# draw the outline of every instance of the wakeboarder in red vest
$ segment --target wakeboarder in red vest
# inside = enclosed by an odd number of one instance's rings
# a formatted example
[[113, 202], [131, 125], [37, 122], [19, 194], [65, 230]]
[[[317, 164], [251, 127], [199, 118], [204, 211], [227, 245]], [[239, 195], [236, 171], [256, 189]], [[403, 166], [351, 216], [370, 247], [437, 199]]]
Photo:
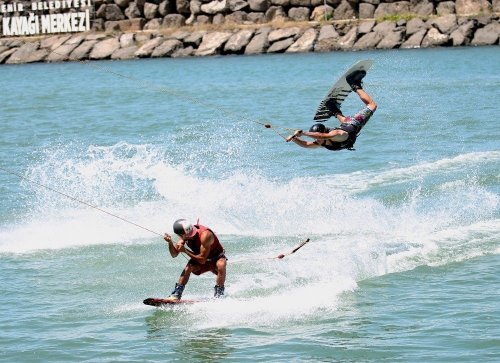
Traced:
[[199, 224], [193, 225], [188, 221], [184, 219], [180, 219], [174, 222], [173, 227], [174, 233], [180, 237], [174, 246], [171, 236], [165, 233], [164, 238], [168, 245], [169, 251], [173, 258], [177, 257], [180, 253], [184, 253], [190, 257], [190, 259], [183, 270], [175, 287], [169, 298], [173, 300], [180, 300], [191, 273], [198, 275], [210, 271], [216, 275], [216, 284], [214, 288], [214, 297], [223, 297], [224, 293], [224, 286], [226, 274], [226, 268], [227, 260], [224, 249], [215, 233], [207, 227]]

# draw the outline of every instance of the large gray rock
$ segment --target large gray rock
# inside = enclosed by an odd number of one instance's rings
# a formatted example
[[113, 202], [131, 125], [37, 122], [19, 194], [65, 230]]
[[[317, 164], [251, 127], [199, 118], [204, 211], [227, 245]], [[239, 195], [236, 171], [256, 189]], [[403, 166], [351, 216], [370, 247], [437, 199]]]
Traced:
[[353, 27], [343, 36], [339, 39], [338, 44], [339, 49], [351, 49], [354, 45], [357, 39], [357, 35], [358, 35], [357, 31], [357, 27]]
[[461, 29], [457, 29], [450, 34], [450, 38], [452, 41], [453, 46], [461, 46], [466, 44], [467, 37], [466, 39], [465, 35], [459, 30]]
[[185, 15], [189, 15], [191, 13], [190, 8], [190, 4], [189, 0], [177, 0], [175, 1], [177, 12], [178, 12]]
[[124, 33], [126, 34], [122, 34], [119, 39], [121, 48], [127, 48], [132, 46], [135, 45], [135, 41], [134, 38], [135, 34], [133, 33]]
[[47, 56], [49, 53], [50, 52], [46, 49], [39, 49], [31, 54], [26, 60], [26, 63], [40, 62], [44, 60]]
[[212, 32], [205, 34], [199, 47], [194, 53], [194, 55], [199, 56], [206, 56], [218, 54], [218, 52], [229, 38], [233, 35], [229, 32]]
[[168, 14], [163, 18], [162, 27], [169, 28], [174, 27], [172, 28], [177, 28], [181, 27], [185, 25], [186, 21], [185, 17], [180, 14]]
[[207, 32], [208, 31], [196, 31], [185, 37], [183, 41], [185, 45], [189, 46], [193, 46], [194, 48], [198, 48], [201, 43], [203, 38]]
[[410, 14], [410, 1], [398, 1], [400, 2], [388, 3], [381, 3], [376, 9], [374, 15], [375, 18], [382, 18], [387, 16], [405, 14]]
[[223, 14], [219, 13], [214, 16], [212, 20], [212, 24], [216, 25], [220, 25], [225, 23], [225, 18]]
[[266, 12], [271, 5], [271, 4], [269, 0], [248, 0], [248, 2], [249, 6], [252, 11], [261, 12]]
[[91, 24], [91, 31], [97, 32], [101, 32], [104, 31], [104, 19], [100, 18], [95, 18], [93, 22]]
[[[47, 37], [41, 39], [40, 46], [42, 48], [52, 48], [53, 45], [57, 43], [57, 44], [54, 48], [54, 49], [60, 46], [60, 45], [65, 42], [60, 42], [61, 36], [62, 35], [55, 35]], [[0, 37], [0, 39], [1, 45], [5, 45], [3, 44], [8, 42], [6, 42], [2, 41]]]
[[68, 60], [71, 53], [79, 44], [80, 43], [75, 43], [71, 44], [64, 44], [60, 46], [54, 50], [47, 56], [46, 61], [49, 62], [59, 62]]
[[206, 4], [202, 4], [201, 7], [201, 11], [207, 14], [213, 15], [218, 13], [222, 13], [228, 10], [229, 8], [229, 2], [226, 0], [215, 0]]
[[323, 5], [315, 7], [311, 15], [310, 19], [314, 21], [321, 21], [326, 20], [331, 18], [333, 13], [333, 9], [331, 6], [327, 5]]
[[155, 48], [152, 54], [150, 55], [153, 57], [166, 57], [170, 56], [180, 48], [182, 47], [183, 43], [180, 41], [176, 39], [166, 39], [162, 44]]
[[104, 31], [107, 33], [118, 32], [120, 29], [119, 21], [107, 21], [106, 23], [105, 21]]
[[194, 48], [190, 46], [187, 47], [178, 49], [178, 50], [171, 55], [172, 58], [182, 57], [186, 57], [191, 56], [194, 54]]
[[357, 17], [357, 12], [356, 8], [354, 4], [346, 0], [342, 0], [342, 2], [336, 7], [334, 11], [333, 20], [353, 19], [353, 18]]
[[151, 39], [152, 39], [153, 35], [150, 33], [146, 33], [142, 32], [144, 33], [136, 33], [134, 39], [135, 37], [135, 41], [140, 44], [143, 44]]
[[396, 31], [395, 30], [397, 26], [395, 22], [391, 21], [385, 21], [376, 25], [373, 29], [374, 32], [376, 32], [380, 33], [384, 36], [394, 31]]
[[315, 51], [322, 52], [326, 52], [331, 51], [337, 48], [337, 42], [340, 36], [335, 29], [333, 25], [325, 25], [321, 27], [317, 41]]
[[415, 14], [422, 17], [426, 17], [431, 16], [434, 12], [434, 5], [432, 1], [426, 0], [417, 0], [419, 1], [411, 2], [410, 5], [410, 12], [411, 14]]
[[15, 64], [28, 63], [39, 62], [46, 58], [49, 53], [48, 49], [39, 49], [40, 42], [36, 42], [23, 44], [23, 45], [15, 50], [5, 62], [7, 64]]
[[248, 2], [243, 0], [229, 0], [229, 9], [233, 12], [241, 10], [247, 7], [248, 7]]
[[55, 50], [71, 38], [71, 35], [67, 34], [63, 35], [59, 35], [51, 36], [47, 38], [41, 40], [40, 47], [41, 48], [50, 48], [50, 50]]
[[421, 46], [424, 47], [429, 47], [446, 45], [448, 43], [449, 39], [449, 35], [440, 33], [436, 28], [431, 28], [427, 33], [422, 42]]
[[242, 24], [247, 20], [248, 14], [245, 12], [241, 11], [237, 11], [230, 14], [225, 17], [225, 22], [227, 23]]
[[[499, 17], [494, 17], [490, 14], [480, 14], [478, 15], [473, 17], [476, 22], [477, 22], [478, 26], [479, 27], [483, 27], [495, 21], [499, 22]], [[467, 17], [462, 17], [460, 18], [461, 20], [465, 18]]]
[[220, 14], [215, 14], [212, 20], [212, 24], [216, 25], [220, 25], [225, 23], [224, 15]]
[[453, 1], [443, 1], [445, 2], [441, 2], [437, 5], [436, 12], [439, 17], [440, 16], [451, 14], [455, 14], [455, 2]]
[[288, 16], [291, 20], [296, 21], [305, 21], [309, 20], [310, 14], [310, 9], [306, 7], [291, 7], [288, 12]]
[[77, 44], [77, 46], [81, 44], [84, 40], [85, 38], [83, 34], [78, 34], [71, 37], [71, 38], [67, 40], [64, 44]]
[[164, 38], [162, 37], [156, 37], [145, 42], [134, 54], [137, 57], [141, 58], [145, 58], [150, 57], [153, 52], [155, 48], [162, 44], [164, 42]]
[[300, 28], [298, 27], [291, 27], [289, 28], [282, 28], [273, 30], [269, 33], [268, 37], [268, 41], [271, 43], [282, 40], [286, 38], [291, 38], [289, 37], [295, 38], [300, 32]]
[[367, 20], [359, 23], [358, 30], [358, 34], [363, 35], [371, 32], [375, 25], [375, 20]]
[[196, 20], [193, 22], [196, 23], [198, 25], [206, 24], [210, 24], [211, 22], [211, 17], [207, 15], [202, 15], [204, 14], [196, 16]]
[[290, 53], [309, 52], [313, 50], [314, 43], [316, 39], [318, 34], [316, 30], [311, 28], [304, 32], [300, 38], [295, 41], [285, 52]]
[[359, 18], [362, 19], [370, 19], [374, 17], [375, 7], [375, 5], [367, 3], [362, 3], [360, 4], [359, 5]]
[[[164, 0], [157, 5], [159, 5], [158, 9], [158, 13], [159, 13], [161, 17], [165, 17], [167, 15], [171, 12], [170, 5], [171, 0]], [[195, 1], [193, 0], [189, 3], [190, 12], [191, 10], [191, 3], [193, 3]]]
[[230, 37], [226, 43], [224, 47], [224, 53], [242, 53], [249, 42], [254, 33], [254, 30], [248, 29], [242, 29], [237, 32]]
[[407, 36], [414, 34], [422, 30], [427, 30], [429, 26], [421, 19], [419, 18], [412, 18], [414, 19], [409, 20], [406, 26], [406, 32]]
[[17, 48], [13, 48], [6, 50], [1, 53], [0, 54], [0, 64], [2, 64], [6, 62], [11, 55], [17, 51]]
[[455, 14], [449, 14], [447, 15], [446, 15], [429, 20], [430, 25], [431, 25], [437, 28], [441, 33], [446, 34], [450, 34], [453, 30], [457, 28], [457, 18]]
[[74, 50], [71, 53], [69, 57], [71, 59], [78, 60], [87, 59], [90, 52], [94, 46], [98, 41], [99, 40], [95, 40], [89, 39], [91, 40], [86, 40], [81, 44]]
[[120, 30], [123, 32], [132, 31], [136, 32], [142, 30], [144, 27], [146, 20], [142, 18], [135, 18], [137, 19], [132, 19], [120, 22]]
[[378, 32], [371, 32], [366, 34], [365, 34], [359, 38], [353, 46], [353, 49], [374, 49], [383, 38], [382, 34]]
[[460, 15], [468, 15], [484, 13], [483, 14], [491, 13], [492, 8], [490, 3], [486, 0], [456, 0], [455, 5], [456, 13]]
[[124, 9], [129, 5], [130, 1], [131, 0], [114, 0], [114, 3], [120, 7], [120, 8]]
[[468, 20], [468, 21], [460, 25], [459, 28], [454, 31], [450, 36], [452, 39], [454, 46], [462, 45], [466, 45], [470, 44], [476, 28], [476, 22], [473, 20]]
[[110, 4], [105, 6], [104, 17], [105, 20], [114, 21], [120, 20], [124, 20], [125, 19], [125, 15], [124, 14], [118, 5], [114, 4]]
[[10, 47], [20, 47], [26, 43], [21, 40], [17, 39], [13, 40], [6, 40], [2, 41], [3, 44]]
[[117, 50], [111, 55], [111, 59], [116, 60], [120, 60], [131, 59], [135, 58], [135, 53], [137, 50], [137, 46], [134, 45], [123, 48], [121, 48]]
[[427, 30], [425, 29], [421, 29], [410, 36], [401, 46], [401, 48], [420, 48], [423, 39], [426, 34]]
[[152, 19], [145, 24], [143, 28], [145, 30], [159, 30], [162, 26], [162, 20], [157, 18], [153, 19]]
[[244, 54], [248, 55], [255, 54], [260, 54], [265, 53], [268, 47], [269, 47], [268, 36], [271, 30], [268, 26], [259, 30], [250, 41], [248, 45], [247, 45], [245, 49]]
[[497, 22], [486, 25], [484, 28], [477, 29], [474, 35], [474, 37], [471, 43], [473, 45], [492, 45], [497, 44], [500, 34], [500, 24]]
[[159, 5], [148, 2], [147, 1], [144, 5], [144, 10], [143, 8], [144, 16], [145, 18], [149, 20], [156, 18], [159, 13], [158, 12]]
[[94, 46], [90, 54], [89, 58], [97, 60], [98, 59], [104, 59], [109, 58], [116, 50], [120, 48], [119, 39], [115, 38], [110, 38], [105, 40], [101, 41]]
[[492, 3], [492, 7], [493, 7], [492, 11], [496, 13], [500, 13], [500, 0], [493, 0]]
[[402, 43], [404, 39], [403, 30], [393, 32], [389, 33], [377, 44], [376, 48], [379, 49], [389, 49], [398, 48]]
[[131, 2], [128, 7], [124, 12], [125, 16], [129, 19], [141, 18], [142, 14], [139, 8], [135, 2]]
[[250, 23], [257, 24], [262, 24], [266, 22], [265, 14], [261, 12], [252, 12], [248, 14], [247, 19]]
[[182, 41], [186, 38], [190, 36], [192, 33], [188, 31], [184, 30], [178, 30], [168, 36], [168, 39], [178, 39], [176, 40]]
[[281, 40], [274, 43], [267, 49], [267, 53], [282, 53], [286, 51], [294, 42], [294, 38], [286, 38], [288, 39]]
[[288, 18], [286, 13], [283, 7], [281, 6], [270, 6], [268, 10], [266, 11], [265, 16], [265, 17], [268, 22], [281, 20], [282, 21], [286, 21]]
[[198, 15], [200, 12], [201, 14], [201, 7], [202, 3], [201, 0], [191, 0], [190, 3], [190, 11], [192, 15]]

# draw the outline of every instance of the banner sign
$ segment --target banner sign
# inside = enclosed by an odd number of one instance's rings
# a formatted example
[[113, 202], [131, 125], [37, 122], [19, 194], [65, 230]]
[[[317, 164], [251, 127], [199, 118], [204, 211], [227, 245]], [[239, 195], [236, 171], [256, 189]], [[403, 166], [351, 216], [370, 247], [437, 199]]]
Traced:
[[2, 29], [1, 33], [3, 37], [41, 35], [77, 32], [82, 32], [90, 30], [90, 17], [93, 12], [93, 7], [92, 0], [53, 0], [51, 1], [18, 1], [0, 2], [0, 13]]

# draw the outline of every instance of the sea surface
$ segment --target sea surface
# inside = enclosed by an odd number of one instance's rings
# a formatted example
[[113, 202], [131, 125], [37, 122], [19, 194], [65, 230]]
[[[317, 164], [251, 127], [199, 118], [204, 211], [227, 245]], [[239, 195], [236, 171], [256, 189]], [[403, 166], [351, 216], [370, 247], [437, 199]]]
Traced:
[[[500, 362], [500, 347], [500, 47], [316, 53], [305, 54], [63, 63], [0, 66], [1, 94], [0, 161], [0, 362]], [[376, 61], [365, 79], [365, 88], [380, 106], [357, 140], [356, 151], [307, 150], [282, 139], [295, 129], [309, 129], [317, 106], [332, 84], [353, 63], [363, 58]], [[196, 304], [157, 309], [141, 303], [145, 297], [165, 297], [170, 293], [187, 260], [182, 256], [172, 259], [161, 236], [172, 231], [172, 222], [185, 217], [213, 228], [229, 256], [225, 299], [213, 300], [214, 275], [191, 276], [183, 297], [203, 300]], [[341, 106], [345, 114], [353, 114], [363, 105], [353, 92]], [[281, 260], [273, 257], [287, 253], [308, 237], [311, 242]], [[262, 123], [271, 123], [275, 128], [263, 128]]]

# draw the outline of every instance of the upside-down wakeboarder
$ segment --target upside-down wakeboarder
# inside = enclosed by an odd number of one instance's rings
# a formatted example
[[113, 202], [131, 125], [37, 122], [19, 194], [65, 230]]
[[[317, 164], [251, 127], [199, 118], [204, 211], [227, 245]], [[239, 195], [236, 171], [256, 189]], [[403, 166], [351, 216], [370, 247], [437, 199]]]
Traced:
[[[306, 132], [298, 130], [286, 139], [287, 142], [292, 141], [298, 145], [305, 148], [316, 148], [323, 147], [329, 150], [336, 151], [344, 149], [348, 149], [352, 150], [358, 134], [373, 114], [377, 108], [377, 103], [362, 89], [362, 78], [366, 75], [366, 71], [362, 70], [357, 70], [347, 76], [346, 80], [350, 87], [359, 97], [366, 106], [353, 116], [344, 116], [340, 110], [340, 106], [335, 99], [329, 99], [325, 104], [328, 109], [328, 117], [334, 116], [341, 122], [340, 126], [332, 129], [327, 128], [324, 124], [320, 123], [315, 124]], [[314, 139], [314, 141], [306, 141], [298, 137], [302, 135]]]

